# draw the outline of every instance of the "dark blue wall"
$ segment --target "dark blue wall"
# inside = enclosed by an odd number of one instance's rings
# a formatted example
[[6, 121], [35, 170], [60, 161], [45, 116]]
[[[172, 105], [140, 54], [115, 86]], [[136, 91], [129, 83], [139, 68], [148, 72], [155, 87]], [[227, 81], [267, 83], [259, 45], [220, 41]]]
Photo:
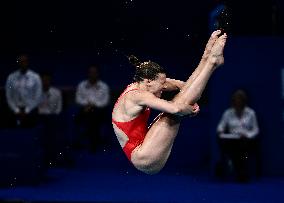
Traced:
[[211, 136], [212, 167], [218, 156], [218, 149], [214, 138], [216, 126], [224, 110], [230, 106], [230, 96], [235, 89], [240, 88], [247, 90], [249, 98], [249, 104], [256, 112], [258, 119], [260, 128], [261, 150], [263, 170], [264, 174], [273, 175], [284, 175], [284, 164], [283, 159], [284, 149], [283, 122], [282, 117], [283, 107], [281, 97], [281, 68], [283, 68], [283, 53], [284, 39], [278, 38], [231, 38], [226, 49], [225, 62], [225, 66], [217, 70], [210, 83], [210, 122]]
[[[225, 57], [225, 66], [219, 68], [210, 80], [207, 88], [203, 96], [204, 101], [200, 103], [201, 111], [197, 117], [184, 119], [167, 166], [168, 169], [173, 169], [178, 172], [181, 170], [195, 170], [195, 171], [213, 168], [218, 158], [219, 153], [215, 138], [216, 135], [215, 130], [218, 122], [225, 109], [229, 107], [231, 94], [236, 88], [244, 88], [248, 93], [250, 106], [255, 109], [259, 120], [264, 174], [270, 175], [284, 175], [284, 163], [282, 157], [284, 153], [284, 144], [282, 112], [283, 112], [283, 102], [281, 99], [281, 68], [283, 68], [283, 51], [284, 39], [278, 38], [238, 38], [230, 37], [226, 48]], [[37, 71], [48, 69], [54, 73], [54, 81], [57, 86], [71, 86], [76, 87], [79, 81], [85, 78], [88, 65], [98, 61], [101, 63], [101, 71], [103, 79], [108, 82], [114, 92], [116, 92], [115, 97], [130, 82], [134, 71], [129, 65], [125, 57], [111, 53], [106, 53], [98, 57], [96, 53], [85, 50], [75, 52], [46, 54], [35, 54], [31, 56], [32, 65]], [[185, 80], [190, 74], [197, 63], [200, 56], [201, 50], [197, 51], [193, 54], [187, 54], [190, 56], [158, 56], [144, 57], [156, 61], [166, 67], [170, 77]], [[0, 77], [1, 81], [1, 85], [4, 85], [7, 74], [13, 70], [14, 58], [4, 56], [0, 58], [3, 69], [3, 73]]]

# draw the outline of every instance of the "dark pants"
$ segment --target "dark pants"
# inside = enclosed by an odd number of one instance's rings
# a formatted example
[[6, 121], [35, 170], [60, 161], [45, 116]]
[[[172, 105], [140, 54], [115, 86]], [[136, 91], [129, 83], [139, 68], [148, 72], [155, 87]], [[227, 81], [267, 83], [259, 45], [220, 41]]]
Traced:
[[24, 116], [19, 116], [21, 115], [16, 114], [10, 110], [8, 110], [5, 116], [5, 120], [3, 120], [2, 127], [7, 128], [32, 128], [37, 126], [38, 124], [38, 114], [36, 109], [32, 111]]
[[89, 141], [89, 145], [92, 151], [95, 151], [101, 142], [102, 142], [101, 137], [101, 128], [106, 119], [106, 109], [104, 108], [97, 108], [93, 107], [91, 111], [86, 112], [85, 110], [84, 112], [84, 108], [81, 108], [75, 120], [77, 126], [80, 130], [80, 134], [78, 138], [75, 142], [76, 142], [75, 145], [82, 145], [82, 140], [85, 136]]
[[[241, 182], [245, 182], [249, 180], [249, 167], [253, 157], [255, 158], [256, 168], [257, 175], [260, 175], [260, 161], [258, 149], [258, 139], [248, 139], [244, 138], [240, 139], [226, 139], [218, 138], [218, 142], [220, 147], [221, 157], [220, 155], [220, 160], [217, 165], [216, 172], [217, 176], [224, 177], [231, 165], [235, 172], [237, 180]], [[228, 164], [232, 162], [232, 165]]]

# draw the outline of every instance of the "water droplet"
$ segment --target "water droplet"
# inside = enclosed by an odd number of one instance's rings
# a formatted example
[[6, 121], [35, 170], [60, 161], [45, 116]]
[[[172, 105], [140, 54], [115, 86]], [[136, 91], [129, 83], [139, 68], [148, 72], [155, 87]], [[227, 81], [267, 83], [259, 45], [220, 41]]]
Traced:
[[186, 39], [190, 39], [191, 38], [190, 34], [186, 34], [185, 37]]

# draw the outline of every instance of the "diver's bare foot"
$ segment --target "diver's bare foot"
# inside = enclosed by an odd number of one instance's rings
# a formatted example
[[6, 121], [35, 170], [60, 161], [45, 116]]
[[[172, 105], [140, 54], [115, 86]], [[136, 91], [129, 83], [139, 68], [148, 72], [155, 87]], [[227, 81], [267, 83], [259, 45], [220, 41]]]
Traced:
[[218, 38], [218, 36], [221, 32], [221, 30], [217, 30], [213, 32], [212, 33], [206, 45], [202, 58], [203, 60], [207, 60], [209, 55], [210, 55], [211, 51], [212, 48], [215, 42]]
[[215, 42], [211, 50], [211, 52], [208, 58], [211, 64], [212, 62], [215, 68], [224, 64], [224, 58], [223, 53], [227, 38], [227, 34], [225, 33], [219, 37]]

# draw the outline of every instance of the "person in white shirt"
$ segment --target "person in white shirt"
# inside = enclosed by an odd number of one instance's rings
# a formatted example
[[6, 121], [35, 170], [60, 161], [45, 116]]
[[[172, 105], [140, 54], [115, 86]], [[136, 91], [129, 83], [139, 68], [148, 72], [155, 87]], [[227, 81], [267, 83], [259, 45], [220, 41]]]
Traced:
[[248, 160], [252, 150], [254, 148], [254, 144], [258, 134], [259, 134], [259, 129], [255, 111], [247, 106], [247, 97], [246, 93], [242, 90], [237, 90], [232, 97], [232, 107], [226, 110], [223, 114], [221, 120], [218, 125], [217, 130], [221, 152], [222, 162], [224, 163], [224, 159], [228, 159], [228, 163], [235, 168], [237, 175], [237, 180], [242, 181], [248, 181]]
[[76, 91], [76, 102], [79, 106], [80, 110], [76, 120], [79, 125], [85, 125], [85, 135], [90, 138], [91, 144], [91, 150], [94, 151], [96, 150], [100, 137], [100, 133], [101, 127], [105, 120], [106, 108], [110, 101], [110, 90], [108, 85], [99, 78], [99, 73], [98, 66], [94, 65], [90, 65], [88, 72], [88, 79], [81, 82], [79, 84]]
[[58, 88], [51, 86], [51, 76], [49, 73], [45, 73], [41, 75], [42, 80], [42, 84], [43, 86], [42, 91], [43, 89], [40, 103], [38, 107], [38, 113], [41, 115], [58, 115], [61, 113], [62, 109], [62, 96], [61, 92]]
[[62, 97], [61, 92], [58, 88], [51, 86], [51, 74], [47, 72], [41, 73], [42, 85], [42, 92], [41, 99], [40, 103], [38, 107], [38, 112], [42, 127], [43, 127], [42, 145], [43, 151], [43, 157], [44, 163], [48, 168], [54, 165], [58, 165], [58, 157], [63, 157], [63, 152], [65, 156], [65, 149], [65, 145], [64, 135], [61, 130], [62, 128], [62, 123], [63, 123], [61, 119], [60, 114], [62, 110]]
[[40, 101], [42, 93], [42, 85], [40, 77], [37, 73], [29, 69], [29, 61], [27, 55], [20, 55], [17, 61], [19, 68], [18, 70], [14, 72], [9, 75], [6, 81], [5, 87], [6, 95], [7, 102], [10, 109], [13, 113], [15, 118], [16, 118], [16, 122], [18, 126], [26, 127], [34, 125], [36, 121], [36, 109]]

